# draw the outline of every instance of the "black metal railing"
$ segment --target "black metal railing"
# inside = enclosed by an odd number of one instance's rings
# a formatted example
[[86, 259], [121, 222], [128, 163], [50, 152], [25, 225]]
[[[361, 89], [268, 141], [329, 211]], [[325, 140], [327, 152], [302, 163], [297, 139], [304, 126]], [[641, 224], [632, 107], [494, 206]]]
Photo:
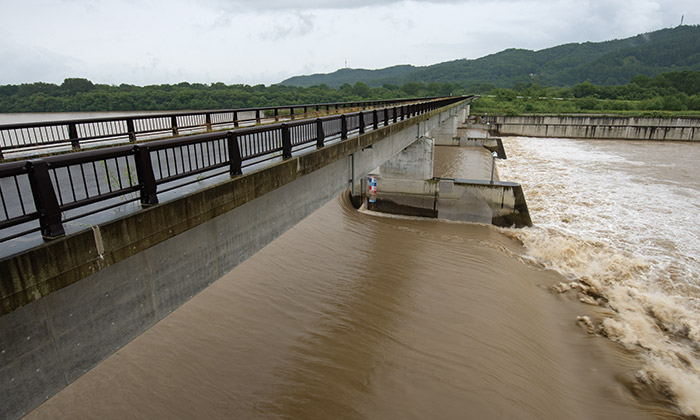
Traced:
[[[7, 154], [30, 151], [40, 153], [56, 148], [72, 150], [112, 143], [123, 143], [242, 127], [274, 121], [289, 120], [307, 116], [311, 111], [316, 114], [336, 112], [356, 108], [376, 108], [397, 106], [416, 101], [412, 99], [394, 99], [373, 101], [324, 104], [284, 105], [286, 106], [185, 112], [158, 113], [102, 118], [63, 120], [57, 121], [0, 125], [0, 160], [4, 159]], [[438, 98], [421, 98], [425, 100]]]
[[470, 97], [450, 97], [427, 100], [414, 104], [256, 126], [141, 143], [124, 145], [21, 161], [0, 164], [0, 242], [38, 231], [46, 238], [54, 238], [65, 234], [63, 223], [137, 201], [146, 206], [158, 204], [158, 194], [201, 180], [199, 176], [213, 177], [229, 172], [232, 176], [241, 175], [244, 168], [271, 160], [291, 157], [292, 153], [313, 147], [322, 147], [328, 142], [347, 138], [353, 134], [358, 134], [465, 100]]

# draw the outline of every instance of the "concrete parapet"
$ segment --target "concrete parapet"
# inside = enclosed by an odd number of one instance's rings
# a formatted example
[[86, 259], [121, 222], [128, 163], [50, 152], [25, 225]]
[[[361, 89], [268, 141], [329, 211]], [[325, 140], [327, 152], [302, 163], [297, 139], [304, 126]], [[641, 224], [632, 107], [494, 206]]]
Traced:
[[488, 116], [493, 132], [499, 135], [514, 135], [536, 137], [580, 138], [642, 140], [691, 141], [700, 141], [700, 119], [692, 118], [674, 118], [670, 119], [597, 116], [500, 116], [496, 117]]

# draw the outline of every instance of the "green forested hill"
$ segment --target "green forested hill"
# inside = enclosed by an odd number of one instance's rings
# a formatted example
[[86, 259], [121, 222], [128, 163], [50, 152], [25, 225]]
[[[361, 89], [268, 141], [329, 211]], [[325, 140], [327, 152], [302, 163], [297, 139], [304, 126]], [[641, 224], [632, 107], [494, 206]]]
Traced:
[[570, 86], [587, 81], [595, 84], [606, 85], [625, 84], [638, 75], [654, 76], [665, 72], [685, 70], [700, 70], [700, 26], [680, 26], [675, 28], [665, 29], [624, 39], [593, 43], [572, 43], [537, 51], [518, 49], [510, 49], [474, 60], [463, 59], [422, 67], [403, 65], [378, 70], [342, 69], [333, 73], [291, 77], [281, 83], [293, 86], [310, 86], [324, 84], [335, 87], [360, 81], [372, 86], [399, 85], [410, 82], [431, 83], [455, 83], [472, 91], [484, 91], [494, 87], [513, 87], [521, 83], [535, 83], [546, 86]]

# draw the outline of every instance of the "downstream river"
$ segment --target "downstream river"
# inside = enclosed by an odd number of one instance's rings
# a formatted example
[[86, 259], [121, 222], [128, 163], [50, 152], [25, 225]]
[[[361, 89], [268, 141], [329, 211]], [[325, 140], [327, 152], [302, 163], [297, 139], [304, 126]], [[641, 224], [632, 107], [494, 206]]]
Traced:
[[[535, 227], [519, 230], [453, 222], [393, 217], [355, 210], [343, 195], [330, 202], [34, 411], [28, 419], [112, 418], [411, 419], [622, 419], [667, 418], [700, 415], [700, 307], [700, 230], [696, 221], [700, 205], [699, 144], [508, 138], [504, 141], [509, 160], [499, 162], [500, 180], [522, 182]], [[439, 151], [440, 167], [459, 167], [460, 154]]]

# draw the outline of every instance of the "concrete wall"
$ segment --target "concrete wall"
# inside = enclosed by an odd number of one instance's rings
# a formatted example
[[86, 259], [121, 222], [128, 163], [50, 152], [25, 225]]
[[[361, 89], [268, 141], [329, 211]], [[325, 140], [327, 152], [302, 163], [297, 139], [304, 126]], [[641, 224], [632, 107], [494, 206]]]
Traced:
[[430, 132], [430, 137], [434, 139], [436, 145], [439, 144], [452, 144], [452, 142], [459, 139], [458, 134], [458, 129], [460, 122], [460, 116], [456, 115], [449, 115], [445, 120], [444, 124], [441, 125]]
[[0, 396], [0, 419], [18, 418], [70, 383], [331, 199], [387, 160], [398, 154], [417, 139], [438, 126], [450, 113], [437, 110], [273, 165], [183, 197], [98, 226], [99, 234], [91, 229], [47, 243], [35, 249], [0, 261]]
[[485, 120], [491, 123], [491, 132], [496, 135], [514, 135], [538, 137], [584, 138], [648, 140], [700, 141], [700, 119], [686, 118], [665, 119], [659, 118], [636, 118], [593, 116], [520, 116], [514, 117], [500, 116], [496, 117], [490, 116]]
[[439, 197], [438, 218], [461, 221], [485, 223], [503, 227], [509, 227], [514, 226], [518, 227], [531, 226], [532, 223], [521, 186], [515, 183], [496, 181], [492, 183], [486, 181], [441, 179], [439, 183]]
[[397, 155], [380, 166], [380, 176], [385, 179], [388, 178], [411, 179], [423, 180], [432, 178], [433, 174], [434, 156], [434, 142], [432, 138], [427, 137], [423, 137], [413, 143]]
[[394, 214], [436, 218], [459, 221], [491, 224], [503, 227], [518, 227], [531, 226], [532, 224], [522, 188], [519, 184], [509, 182], [450, 179], [442, 178], [438, 180], [403, 180], [378, 178], [376, 202], [368, 206], [370, 210]]

